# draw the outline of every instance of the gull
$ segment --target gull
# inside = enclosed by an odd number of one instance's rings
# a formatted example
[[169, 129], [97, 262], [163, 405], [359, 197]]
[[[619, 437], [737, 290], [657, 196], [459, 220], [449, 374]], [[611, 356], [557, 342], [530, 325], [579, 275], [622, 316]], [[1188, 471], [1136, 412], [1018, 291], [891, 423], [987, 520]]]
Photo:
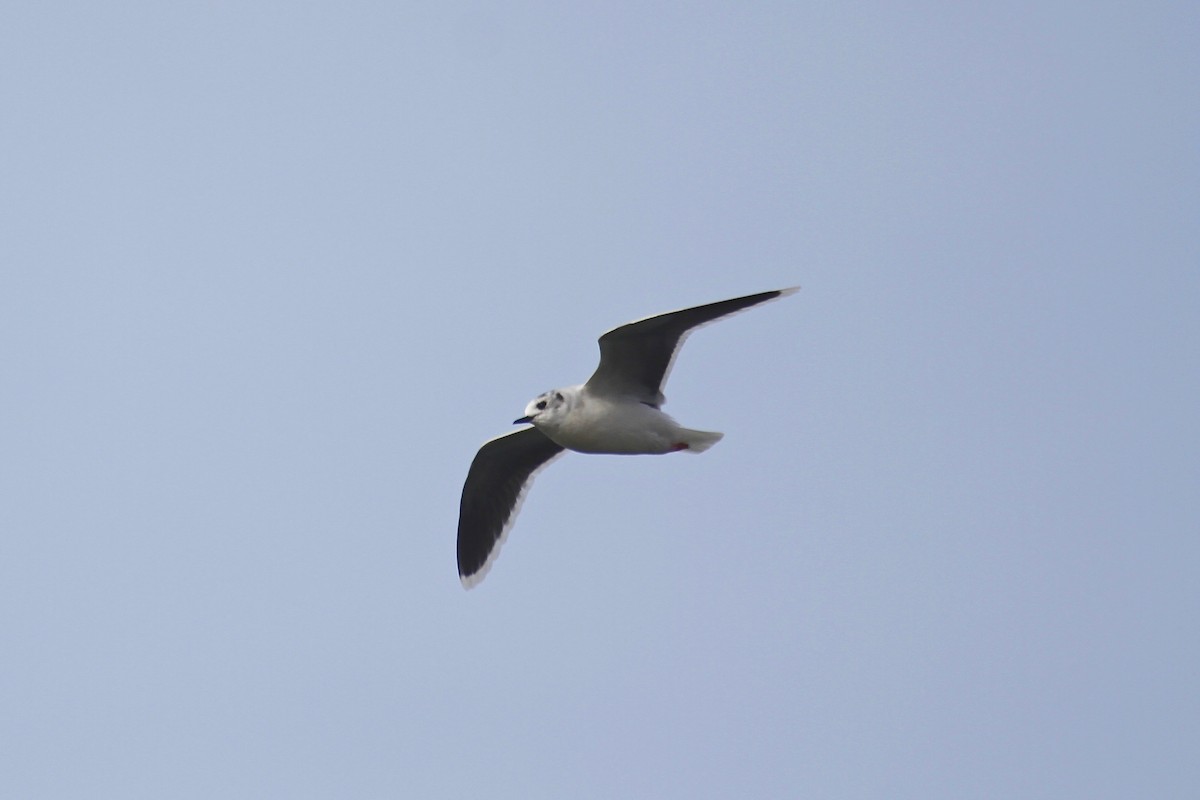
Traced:
[[494, 562], [536, 473], [567, 450], [591, 454], [664, 454], [674, 452], [702, 453], [722, 438], [724, 434], [683, 428], [660, 409], [665, 400], [662, 390], [679, 349], [689, 334], [699, 326], [797, 291], [799, 286], [745, 296], [651, 316], [614, 328], [599, 337], [600, 364], [585, 384], [548, 391], [531, 400], [515, 424], [532, 423], [529, 427], [491, 439], [482, 446], [472, 462], [461, 495], [457, 550], [459, 578], [467, 590], [480, 583]]

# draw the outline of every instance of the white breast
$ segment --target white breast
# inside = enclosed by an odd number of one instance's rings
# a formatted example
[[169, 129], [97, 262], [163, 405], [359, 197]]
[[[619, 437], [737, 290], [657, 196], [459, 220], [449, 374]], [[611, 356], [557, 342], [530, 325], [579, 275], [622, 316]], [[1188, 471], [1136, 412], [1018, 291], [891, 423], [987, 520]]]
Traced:
[[583, 453], [614, 454], [663, 454], [679, 448], [680, 428], [669, 416], [659, 410], [636, 401], [615, 401], [604, 398], [597, 398], [581, 392], [574, 400], [569, 412], [549, 424], [540, 424], [539, 428], [550, 438], [563, 447]]

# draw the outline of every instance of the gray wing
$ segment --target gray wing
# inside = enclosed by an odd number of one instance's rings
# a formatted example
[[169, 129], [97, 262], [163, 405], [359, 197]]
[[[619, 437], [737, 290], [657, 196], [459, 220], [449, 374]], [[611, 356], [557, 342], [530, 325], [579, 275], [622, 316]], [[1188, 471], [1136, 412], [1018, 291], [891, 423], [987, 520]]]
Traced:
[[483, 579], [495, 559], [518, 512], [522, 499], [536, 472], [564, 450], [535, 428], [530, 427], [492, 439], [482, 446], [473, 460], [463, 488], [458, 529], [457, 554], [459, 574], [465, 588], [471, 588]]
[[689, 333], [697, 327], [761, 303], [794, 293], [799, 287], [760, 293], [652, 316], [620, 326], [602, 335], [599, 340], [601, 356], [599, 367], [585, 385], [594, 395], [631, 397], [658, 408], [665, 400], [661, 392], [676, 354]]

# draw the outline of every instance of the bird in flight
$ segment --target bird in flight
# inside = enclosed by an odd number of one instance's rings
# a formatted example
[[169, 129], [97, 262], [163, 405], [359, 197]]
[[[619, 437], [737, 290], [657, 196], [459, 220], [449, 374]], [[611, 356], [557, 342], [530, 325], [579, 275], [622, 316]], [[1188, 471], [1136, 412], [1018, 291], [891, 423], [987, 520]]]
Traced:
[[764, 302], [795, 293], [797, 287], [750, 295], [647, 317], [613, 329], [599, 337], [600, 364], [585, 384], [549, 391], [533, 399], [515, 424], [532, 423], [529, 427], [494, 438], [482, 445], [470, 466], [461, 497], [457, 547], [458, 573], [465, 588], [472, 588], [483, 579], [497, 556], [535, 474], [567, 449], [592, 454], [662, 454], [681, 451], [700, 453], [717, 443], [724, 434], [683, 428], [660, 409], [665, 400], [662, 390], [677, 352], [692, 329]]

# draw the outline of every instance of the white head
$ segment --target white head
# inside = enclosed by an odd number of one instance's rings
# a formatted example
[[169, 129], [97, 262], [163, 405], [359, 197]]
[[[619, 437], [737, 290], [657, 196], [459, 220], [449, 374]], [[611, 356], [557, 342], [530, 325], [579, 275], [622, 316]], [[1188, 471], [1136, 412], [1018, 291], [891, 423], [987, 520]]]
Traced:
[[536, 425], [548, 423], [552, 425], [563, 415], [568, 411], [572, 398], [569, 388], [545, 392], [532, 400], [525, 407], [525, 416], [514, 421], [514, 424], [532, 423]]

